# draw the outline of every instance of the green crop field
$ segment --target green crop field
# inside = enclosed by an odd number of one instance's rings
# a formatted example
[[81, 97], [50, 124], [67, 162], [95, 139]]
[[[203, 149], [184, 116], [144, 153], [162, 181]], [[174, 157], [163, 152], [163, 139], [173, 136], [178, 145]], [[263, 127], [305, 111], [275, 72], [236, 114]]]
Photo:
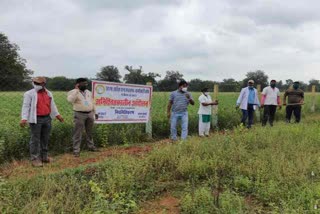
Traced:
[[[292, 124], [288, 125], [279, 121], [273, 128], [257, 126], [250, 130], [241, 127], [207, 138], [190, 137], [186, 142], [155, 147], [151, 152], [140, 156], [122, 155], [108, 158], [103, 162], [87, 166], [82, 166], [47, 175], [42, 173], [40, 168], [37, 176], [27, 179], [23, 176], [12, 179], [0, 179], [0, 213], [172, 213], [168, 210], [152, 206], [151, 202], [159, 200], [164, 197], [177, 200], [178, 211], [173, 213], [227, 213], [318, 213], [318, 207], [320, 203], [320, 127], [319, 116], [314, 116], [301, 124]], [[42, 170], [50, 169], [49, 165]]]
[[[0, 92], [0, 99], [0, 163], [14, 158], [19, 159], [28, 156], [28, 152], [29, 132], [28, 128], [23, 129], [19, 127], [20, 116], [23, 97], [23, 92]], [[104, 124], [95, 126], [94, 137], [95, 143], [100, 146], [140, 143], [147, 140], [144, 124]], [[66, 101], [66, 92], [54, 92], [54, 98], [61, 114], [65, 119], [65, 123], [62, 124], [55, 120], [53, 123], [53, 127], [51, 136], [49, 149], [51, 153], [61, 153], [70, 151], [72, 144], [71, 140], [73, 124], [72, 123], [73, 115], [72, 106]], [[169, 122], [166, 116], [166, 109], [170, 93], [158, 92], [153, 93], [152, 108], [152, 116], [153, 138], [156, 139], [169, 138]], [[235, 110], [235, 102], [239, 93], [221, 93], [218, 95], [219, 105], [218, 120], [219, 129], [231, 129], [239, 124], [241, 115], [240, 110]], [[196, 92], [192, 94], [196, 102], [195, 106], [189, 106], [189, 134], [193, 135], [197, 134], [198, 124], [198, 117], [197, 113], [199, 106], [197, 100], [200, 94]], [[306, 94], [306, 103], [303, 108], [303, 116], [310, 114], [312, 96]], [[284, 108], [276, 114], [276, 120], [284, 120]], [[320, 105], [320, 96], [316, 96], [316, 103]], [[320, 110], [316, 109], [319, 113]]]
[[[191, 137], [186, 141], [173, 144], [153, 145], [152, 151], [139, 156], [127, 154], [109, 157], [98, 163], [49, 173], [53, 165], [32, 171], [34, 175], [29, 178], [15, 171], [15, 177], [0, 177], [0, 213], [7, 213], [193, 213], [317, 213], [320, 205], [320, 120], [318, 107], [315, 113], [311, 113], [312, 98], [310, 94], [306, 94], [306, 103], [303, 107], [303, 119], [301, 124], [284, 124], [284, 109], [277, 112], [277, 122], [274, 127], [262, 127], [257, 123], [252, 129], [248, 130], [239, 125], [240, 111], [235, 110], [235, 103], [238, 93], [220, 93], [218, 98], [220, 102], [219, 109], [219, 127], [222, 132], [217, 132], [208, 138], [196, 137], [198, 120], [197, 113], [199, 103], [189, 108], [189, 124]], [[14, 158], [28, 158], [29, 129], [19, 128], [20, 113], [22, 98], [22, 92], [2, 92], [0, 96], [1, 101], [0, 106], [0, 127], [1, 161], [6, 162]], [[118, 124], [114, 125], [95, 125], [95, 141], [101, 146], [141, 143], [146, 140], [143, 124]], [[54, 96], [60, 112], [65, 118], [65, 123], [53, 122], [50, 153], [63, 153], [70, 150], [72, 129], [72, 110], [66, 99], [66, 92], [55, 92]], [[160, 139], [169, 137], [169, 124], [166, 118], [166, 107], [169, 93], [154, 93], [152, 107], [153, 136]], [[177, 201], [176, 211], [152, 205], [168, 195]], [[19, 170], [19, 166], [2, 163], [2, 171], [15, 166], [21, 173], [29, 167]], [[192, 93], [196, 101], [200, 93]], [[319, 105], [319, 95], [315, 103]], [[58, 154], [57, 159], [62, 158]]]

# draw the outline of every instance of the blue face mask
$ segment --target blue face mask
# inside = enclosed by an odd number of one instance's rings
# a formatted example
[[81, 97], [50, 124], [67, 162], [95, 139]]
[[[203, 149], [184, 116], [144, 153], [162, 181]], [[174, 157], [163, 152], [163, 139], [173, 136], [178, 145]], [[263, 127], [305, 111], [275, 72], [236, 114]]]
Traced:
[[249, 89], [253, 89], [254, 87], [253, 86], [249, 86]]

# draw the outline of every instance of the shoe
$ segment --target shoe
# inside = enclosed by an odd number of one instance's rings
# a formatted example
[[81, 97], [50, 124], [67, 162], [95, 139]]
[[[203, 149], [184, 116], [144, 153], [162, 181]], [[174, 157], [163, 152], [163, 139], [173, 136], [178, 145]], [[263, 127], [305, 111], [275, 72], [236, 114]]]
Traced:
[[75, 152], [73, 153], [74, 157], [80, 157], [80, 153], [79, 152]]
[[89, 151], [94, 152], [99, 152], [99, 149], [95, 147], [91, 148], [89, 148]]
[[43, 167], [43, 165], [42, 161], [38, 160], [32, 160], [32, 166], [35, 167]]
[[42, 159], [43, 164], [44, 163], [52, 163], [53, 162], [53, 158], [49, 157], [48, 157], [44, 159]]

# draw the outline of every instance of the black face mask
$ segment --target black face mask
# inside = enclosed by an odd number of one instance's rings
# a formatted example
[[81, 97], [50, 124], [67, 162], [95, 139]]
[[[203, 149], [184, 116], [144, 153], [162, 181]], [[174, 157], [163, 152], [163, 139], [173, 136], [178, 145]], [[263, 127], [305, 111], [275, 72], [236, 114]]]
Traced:
[[83, 86], [79, 86], [79, 88], [81, 91], [85, 91], [87, 88], [87, 86], [85, 85], [81, 85]]

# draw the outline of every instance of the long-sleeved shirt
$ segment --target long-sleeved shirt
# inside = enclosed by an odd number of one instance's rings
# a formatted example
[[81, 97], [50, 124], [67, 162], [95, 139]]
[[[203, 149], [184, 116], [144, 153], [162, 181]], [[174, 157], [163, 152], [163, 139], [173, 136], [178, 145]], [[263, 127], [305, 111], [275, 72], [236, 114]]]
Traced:
[[79, 89], [74, 89], [68, 92], [67, 100], [73, 105], [73, 110], [75, 111], [88, 112], [95, 111], [95, 107], [94, 102], [92, 97], [92, 93], [88, 90], [85, 90], [85, 91], [81, 93]]
[[[35, 89], [28, 90], [30, 91], [25, 92], [23, 102], [21, 115], [21, 119], [23, 120], [27, 120], [29, 124], [30, 123], [37, 123], [37, 110], [38, 98], [38, 94]], [[51, 118], [54, 118], [59, 115], [59, 113], [56, 106], [51, 92], [45, 89], [47, 93], [47, 95], [51, 98], [50, 107], [51, 112], [50, 113]]]

